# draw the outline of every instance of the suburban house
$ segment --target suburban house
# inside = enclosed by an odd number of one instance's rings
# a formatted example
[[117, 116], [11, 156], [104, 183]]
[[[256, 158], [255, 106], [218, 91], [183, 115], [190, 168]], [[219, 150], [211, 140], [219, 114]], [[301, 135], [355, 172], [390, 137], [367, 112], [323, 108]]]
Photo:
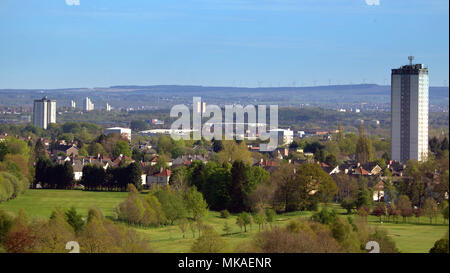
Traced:
[[374, 163], [368, 163], [364, 164], [349, 162], [342, 164], [339, 167], [339, 172], [341, 172], [345, 174], [354, 175], [359, 175], [368, 176], [377, 175], [381, 174], [382, 169], [381, 168], [378, 164]]
[[72, 144], [73, 145], [60, 145], [55, 149], [54, 154], [56, 155], [61, 152], [67, 155], [67, 156], [71, 156], [76, 157], [78, 156], [78, 152], [79, 150], [76, 146]]
[[336, 174], [340, 172], [339, 167], [340, 166], [337, 166], [333, 167], [328, 165], [328, 164], [321, 162], [319, 164], [324, 171], [330, 175]]
[[384, 182], [380, 180], [374, 187], [373, 196], [373, 200], [376, 201], [380, 201], [380, 202], [384, 201]]
[[159, 171], [155, 172], [150, 175], [147, 176], [147, 186], [152, 186], [150, 185], [156, 184], [164, 186], [168, 185], [170, 180], [171, 172], [170, 170], [161, 168]]
[[367, 164], [362, 164], [362, 167], [366, 170], [368, 171], [369, 175], [377, 175], [381, 173], [382, 169], [378, 164], [374, 163], [365, 163]]

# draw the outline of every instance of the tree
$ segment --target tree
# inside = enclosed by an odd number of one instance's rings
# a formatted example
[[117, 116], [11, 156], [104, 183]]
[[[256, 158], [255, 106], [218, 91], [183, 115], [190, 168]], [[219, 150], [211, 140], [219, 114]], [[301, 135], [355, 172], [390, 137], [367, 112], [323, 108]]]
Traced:
[[273, 199], [274, 187], [265, 183], [260, 183], [262, 184], [258, 184], [256, 188], [252, 191], [248, 197], [248, 201], [250, 209], [254, 212], [259, 212], [264, 211], [264, 208], [266, 204], [267, 204]]
[[130, 128], [134, 131], [143, 131], [148, 129], [149, 127], [149, 126], [146, 121], [140, 120], [134, 120], [130, 122]]
[[233, 164], [231, 171], [232, 179], [232, 183], [231, 187], [230, 192], [231, 199], [228, 208], [228, 210], [232, 212], [239, 212], [245, 209], [243, 188], [247, 180], [246, 171], [246, 167], [244, 162], [236, 160]]
[[185, 234], [189, 224], [187, 219], [185, 218], [183, 218], [178, 220], [178, 226], [180, 230], [182, 233], [183, 238], [185, 238]]
[[229, 214], [228, 210], [221, 210], [220, 212], [220, 216], [221, 218], [225, 218], [226, 219], [230, 217], [230, 212]]
[[204, 230], [202, 235], [195, 241], [191, 248], [191, 251], [195, 253], [215, 253], [219, 252], [224, 249], [226, 245], [224, 240], [221, 237], [215, 230], [211, 228], [208, 228]]
[[13, 217], [10, 215], [5, 211], [1, 209], [0, 210], [0, 246], [1, 244], [3, 239], [8, 233], [13, 224]]
[[352, 209], [356, 208], [355, 207], [355, 200], [348, 198], [346, 198], [342, 200], [340, 204], [342, 208], [343, 208], [347, 210], [347, 214], [351, 214]]
[[132, 156], [132, 152], [130, 147], [128, 143], [126, 141], [122, 140], [118, 140], [114, 148], [113, 153], [114, 157], [117, 157], [121, 155], [125, 156], [130, 157]]
[[168, 160], [166, 155], [162, 154], [157, 157], [156, 165], [155, 163], [154, 168], [154, 169], [158, 170], [162, 169], [166, 169], [168, 166]]
[[435, 242], [434, 246], [429, 250], [429, 253], [444, 253], [449, 254], [449, 240], [448, 238], [444, 238]]
[[238, 215], [237, 219], [239, 219], [236, 223], [240, 226], [242, 225], [244, 228], [244, 232], [247, 232], [247, 226], [252, 224], [252, 219], [251, 215], [246, 212], [242, 212]]
[[88, 215], [87, 222], [93, 221], [95, 219], [102, 220], [100, 221], [104, 220], [104, 216], [102, 212], [99, 208], [95, 207], [93, 207], [88, 210]]
[[212, 141], [212, 147], [214, 152], [217, 153], [223, 150], [223, 145], [222, 140], [218, 140], [214, 139]]
[[185, 219], [187, 215], [187, 212], [183, 202], [182, 196], [178, 193], [170, 191], [166, 189], [159, 189], [153, 193], [158, 199], [161, 205], [166, 217], [171, 225], [179, 219]]
[[244, 224], [244, 219], [238, 215], [238, 217], [236, 219], [236, 224], [240, 227], [241, 233], [242, 231], [242, 227], [243, 229], [245, 222]]
[[424, 204], [423, 211], [425, 216], [429, 217], [430, 221], [430, 224], [432, 224], [432, 221], [433, 217], [436, 217], [438, 212], [438, 207], [436, 202], [433, 198], [430, 198], [426, 199]]
[[297, 169], [297, 173], [300, 178], [301, 176], [303, 180], [311, 180], [305, 185], [307, 186], [306, 191], [314, 199], [316, 194], [322, 202], [327, 203], [333, 200], [338, 190], [336, 184], [332, 178], [317, 164], [301, 164]]
[[38, 139], [36, 142], [34, 149], [34, 154], [35, 160], [46, 159], [48, 158], [48, 155], [45, 146], [42, 141], [41, 138], [38, 138]]
[[326, 156], [325, 159], [324, 163], [325, 163], [330, 166], [333, 167], [337, 166], [337, 160], [335, 155], [334, 154], [330, 154]]
[[59, 180], [60, 186], [60, 188], [68, 189], [72, 189], [75, 181], [74, 176], [74, 172], [72, 164], [70, 162], [66, 161], [63, 166], [61, 175], [59, 176], [60, 178], [60, 182]]
[[276, 214], [274, 210], [272, 209], [267, 209], [266, 212], [266, 222], [270, 224], [271, 228], [272, 226], [272, 224], [275, 220], [275, 216]]
[[359, 130], [359, 137], [356, 146], [356, 155], [355, 155], [357, 162], [364, 164], [364, 163], [371, 162], [372, 158], [372, 146], [371, 142], [367, 136], [365, 134], [364, 126], [362, 123]]
[[373, 208], [372, 215], [379, 217], [379, 221], [381, 224], [381, 217], [386, 215], [386, 209], [383, 203], [379, 203], [374, 209]]
[[87, 150], [88, 154], [92, 156], [102, 155], [106, 154], [106, 152], [101, 144], [96, 142], [92, 142], [94, 143], [89, 144]]
[[223, 229], [223, 231], [224, 231], [226, 235], [230, 235], [232, 231], [232, 227], [227, 223], [229, 222], [225, 222]]
[[26, 160], [27, 163], [29, 158], [30, 153], [29, 148], [26, 142], [17, 138], [8, 136], [5, 140], [5, 141], [7, 148], [8, 153], [15, 155], [22, 155]]
[[195, 186], [193, 186], [187, 190], [184, 196], [185, 208], [186, 206], [187, 212], [191, 214], [193, 219], [196, 221], [200, 219], [207, 214], [208, 210], [208, 205], [200, 192], [198, 192]]
[[128, 177], [128, 183], [132, 184], [139, 190], [143, 189], [142, 188], [142, 180], [141, 176], [142, 174], [142, 170], [141, 165], [137, 162], [131, 162], [126, 168], [126, 173]]
[[367, 188], [363, 187], [358, 193], [357, 199], [355, 204], [357, 209], [361, 208], [362, 207], [370, 207], [372, 203], [372, 198], [370, 192]]
[[5, 155], [9, 153], [8, 147], [4, 141], [0, 141], [0, 162], [3, 161]]
[[253, 218], [254, 222], [258, 225], [259, 231], [261, 231], [261, 227], [264, 227], [264, 225], [266, 222], [266, 218], [265, 214], [261, 213], [258, 213], [253, 216]]
[[65, 212], [65, 218], [68, 224], [71, 225], [75, 232], [78, 232], [83, 228], [84, 224], [84, 220], [83, 220], [81, 215], [77, 213], [76, 209], [72, 206], [69, 210]]
[[449, 205], [448, 201], [445, 200], [441, 202], [440, 206], [440, 210], [443, 216], [444, 220], [444, 225], [447, 220], [448, 223], [449, 215]]
[[414, 214], [417, 219], [418, 224], [420, 222], [420, 218], [423, 214], [423, 212], [421, 208], [417, 208], [414, 210]]
[[238, 144], [233, 140], [227, 140], [222, 142], [223, 144], [223, 149], [217, 154], [218, 156], [219, 162], [223, 163], [227, 162], [231, 162], [232, 163], [236, 161], [241, 161], [247, 164], [251, 164], [253, 162], [252, 160], [251, 153], [248, 149], [247, 146], [244, 141], [243, 141]]
[[403, 218], [403, 222], [406, 222], [406, 217], [408, 217], [412, 216], [413, 212], [412, 204], [408, 196], [404, 195], [400, 195], [397, 202], [397, 209], [400, 210], [400, 213]]

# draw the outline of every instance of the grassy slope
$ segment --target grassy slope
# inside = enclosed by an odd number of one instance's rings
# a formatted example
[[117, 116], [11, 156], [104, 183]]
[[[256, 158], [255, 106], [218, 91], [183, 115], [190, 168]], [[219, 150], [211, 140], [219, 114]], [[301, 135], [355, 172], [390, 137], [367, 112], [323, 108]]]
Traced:
[[[128, 193], [116, 192], [92, 192], [57, 190], [30, 190], [13, 200], [0, 204], [0, 208], [16, 213], [23, 208], [31, 217], [49, 217], [54, 207], [68, 208], [74, 205], [80, 213], [86, 215], [89, 208], [93, 206], [100, 207], [106, 216], [113, 217], [113, 208], [126, 197]], [[448, 225], [443, 223], [442, 217], [437, 219], [437, 224], [430, 225], [427, 219], [422, 218], [421, 223], [417, 224], [416, 219], [412, 219], [407, 223], [378, 223], [378, 218], [370, 216], [369, 221], [372, 225], [381, 226], [387, 229], [396, 242], [399, 249], [403, 252], [428, 252], [436, 240], [440, 239], [448, 229]], [[190, 230], [186, 231], [186, 238], [182, 239], [182, 234], [177, 226], [167, 226], [158, 228], [136, 228], [150, 243], [157, 252], [189, 252], [194, 239]], [[246, 233], [241, 231], [235, 223], [235, 216], [225, 219], [220, 218], [218, 212], [211, 211], [202, 221], [213, 226], [218, 233], [222, 234], [227, 244], [226, 252], [231, 252], [240, 244], [250, 241], [253, 235], [258, 232], [258, 225], [253, 225]], [[292, 219], [311, 216], [310, 212], [296, 212], [277, 216], [275, 225], [283, 225]], [[224, 235], [223, 228], [226, 221], [232, 229], [232, 235]], [[333, 205], [341, 213], [345, 212], [337, 205]]]
[[55, 207], [68, 208], [75, 206], [79, 213], [86, 215], [90, 207], [96, 206], [101, 209], [106, 216], [112, 216], [113, 210], [115, 206], [124, 200], [127, 195], [125, 192], [91, 192], [76, 190], [29, 190], [16, 198], [16, 199], [1, 203], [0, 208], [17, 214], [22, 209], [24, 209], [30, 217], [43, 217], [48, 218]]

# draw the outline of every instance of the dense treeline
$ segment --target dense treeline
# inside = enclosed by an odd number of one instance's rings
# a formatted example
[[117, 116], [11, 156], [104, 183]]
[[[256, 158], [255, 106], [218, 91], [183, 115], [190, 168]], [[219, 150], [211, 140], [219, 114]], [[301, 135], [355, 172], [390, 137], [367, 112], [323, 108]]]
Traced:
[[[105, 170], [102, 166], [91, 164], [85, 165], [83, 168], [83, 175], [80, 182], [84, 187], [85, 190], [120, 191], [125, 191], [129, 183], [133, 184], [136, 188], [141, 189], [142, 185], [141, 177], [142, 171], [140, 164], [135, 162], [115, 167], [110, 167]], [[72, 189], [75, 184], [73, 167], [71, 163], [67, 161], [63, 164], [54, 164], [48, 159], [39, 159], [36, 164], [36, 172], [34, 184], [35, 188], [38, 183], [42, 188], [53, 189]]]
[[140, 164], [136, 162], [133, 162], [125, 166], [110, 167], [105, 170], [103, 167], [91, 164], [92, 165], [85, 165], [83, 168], [83, 175], [80, 183], [84, 186], [86, 190], [97, 190], [120, 191], [125, 191], [128, 184], [133, 184], [139, 191], [142, 187], [142, 182], [141, 178], [142, 170]]
[[73, 168], [71, 162], [66, 162], [63, 164], [56, 164], [52, 163], [49, 159], [39, 159], [36, 164], [35, 171], [35, 179], [34, 184], [35, 188], [38, 184], [43, 188], [52, 189], [72, 189], [74, 185], [74, 173]]
[[110, 220], [105, 218], [100, 210], [96, 208], [90, 209], [86, 220], [73, 208], [64, 211], [57, 208], [52, 213], [48, 220], [40, 219], [34, 219], [30, 220], [24, 211], [20, 211], [18, 216], [14, 217], [0, 209], [0, 252], [5, 251], [9, 253], [67, 253], [66, 244], [70, 241], [75, 241], [79, 243], [80, 249], [80, 253], [135, 253], [150, 252], [151, 250], [148, 245], [135, 230], [120, 224], [116, 224]]
[[129, 194], [126, 200], [117, 206], [115, 210], [116, 218], [127, 223], [142, 226], [156, 226], [189, 223], [193, 224], [201, 222], [201, 218], [208, 212], [207, 204], [203, 198], [202, 194], [196, 190], [195, 186], [183, 189], [175, 190], [170, 187], [163, 187], [155, 186], [151, 188], [149, 193], [141, 195], [131, 183], [128, 187]]
[[202, 193], [210, 208], [214, 210], [220, 210], [227, 209], [232, 212], [238, 212], [250, 209], [249, 196], [259, 183], [266, 184], [270, 182], [270, 175], [267, 171], [260, 167], [250, 165], [236, 159], [232, 164], [228, 162], [221, 163], [212, 161], [205, 163], [199, 161], [195, 161], [187, 168], [180, 168], [175, 170], [170, 183], [176, 187], [187, 179], [189, 186], [194, 186]]

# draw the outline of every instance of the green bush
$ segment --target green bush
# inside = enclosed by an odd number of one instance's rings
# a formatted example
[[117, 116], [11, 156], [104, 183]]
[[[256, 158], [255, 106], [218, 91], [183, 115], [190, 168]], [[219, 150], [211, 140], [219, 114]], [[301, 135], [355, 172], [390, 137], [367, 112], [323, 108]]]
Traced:
[[220, 212], [220, 216], [221, 218], [225, 218], [225, 219], [230, 217], [230, 214], [228, 210], [221, 210]]

